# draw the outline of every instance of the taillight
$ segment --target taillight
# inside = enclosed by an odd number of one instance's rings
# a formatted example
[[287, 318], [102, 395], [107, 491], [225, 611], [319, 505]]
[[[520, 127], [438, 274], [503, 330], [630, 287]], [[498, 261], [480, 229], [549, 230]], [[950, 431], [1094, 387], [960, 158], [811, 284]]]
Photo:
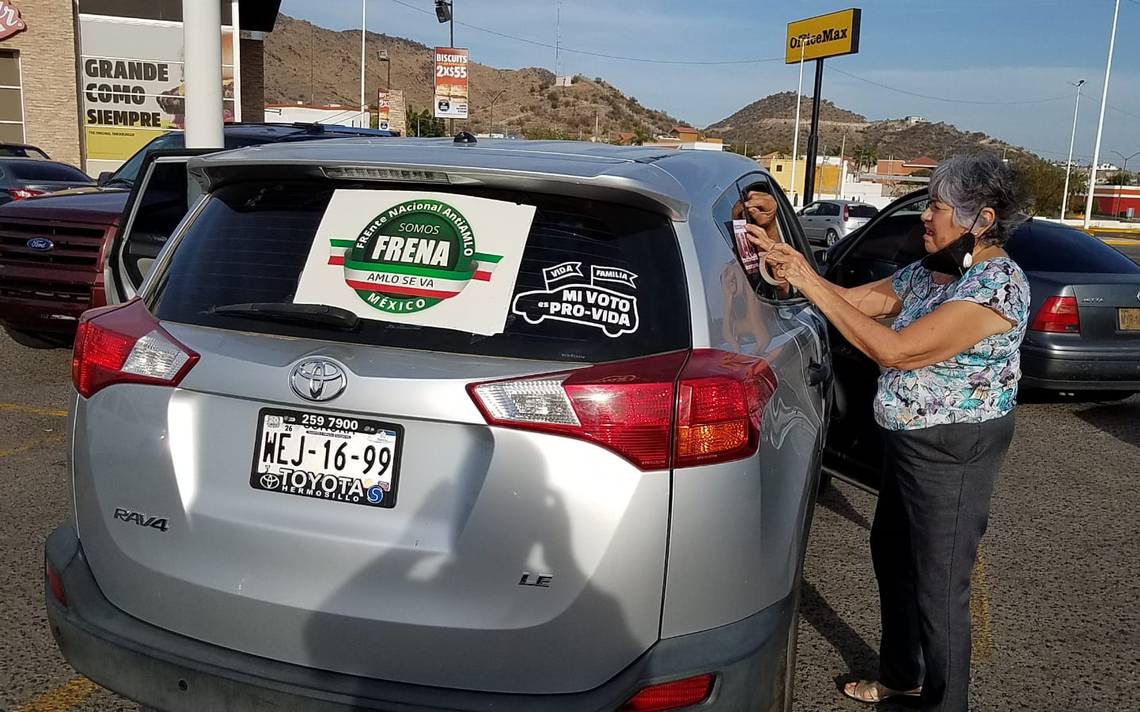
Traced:
[[32, 189], [21, 189], [17, 188], [9, 191], [13, 201], [29, 198], [44, 194], [44, 191]]
[[136, 299], [123, 305], [87, 311], [81, 316], [76, 333], [72, 362], [72, 376], [75, 387], [83, 397], [89, 397], [104, 387], [119, 383], [155, 384], [172, 386], [177, 385], [198, 360], [200, 356], [177, 341], [163, 329], [141, 301]]
[[849, 217], [849, 207], [846, 203], [842, 205], [842, 218], [844, 222], [848, 221]]
[[45, 559], [45, 575], [49, 590], [57, 601], [65, 607], [69, 606], [64, 586], [61, 577]]
[[619, 454], [643, 470], [657, 470], [672, 467], [683, 467], [739, 459], [753, 454], [758, 446], [760, 422], [764, 406], [775, 388], [775, 376], [763, 360], [715, 350], [698, 350], [688, 354], [682, 352], [589, 367], [578, 370], [469, 385], [468, 390], [489, 424], [557, 434], [592, 442]]
[[1075, 297], [1069, 296], [1051, 296], [1046, 299], [1030, 326], [1030, 330], [1034, 331], [1052, 333], [1080, 333], [1080, 323], [1078, 305]]
[[679, 709], [704, 702], [710, 695], [715, 679], [712, 673], [651, 686], [642, 689], [621, 707], [619, 712], [660, 712]]

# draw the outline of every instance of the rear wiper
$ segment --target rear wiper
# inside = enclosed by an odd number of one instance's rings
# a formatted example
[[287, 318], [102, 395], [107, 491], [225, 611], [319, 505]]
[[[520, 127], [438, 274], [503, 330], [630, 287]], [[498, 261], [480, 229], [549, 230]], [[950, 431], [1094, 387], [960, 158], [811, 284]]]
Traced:
[[313, 324], [348, 330], [354, 329], [360, 321], [359, 317], [351, 311], [338, 307], [320, 304], [268, 303], [241, 303], [212, 307], [207, 313], [222, 316], [229, 316], [256, 319]]

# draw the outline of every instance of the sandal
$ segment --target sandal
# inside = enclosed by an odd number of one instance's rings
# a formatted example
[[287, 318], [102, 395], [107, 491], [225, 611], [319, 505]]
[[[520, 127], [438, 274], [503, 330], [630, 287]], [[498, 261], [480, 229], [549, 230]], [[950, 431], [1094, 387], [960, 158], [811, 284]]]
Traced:
[[844, 684], [842, 691], [845, 696], [860, 702], [871, 704], [877, 704], [895, 697], [917, 698], [921, 695], [922, 687], [920, 686], [912, 690], [895, 690], [886, 686], [875, 680], [861, 680]]

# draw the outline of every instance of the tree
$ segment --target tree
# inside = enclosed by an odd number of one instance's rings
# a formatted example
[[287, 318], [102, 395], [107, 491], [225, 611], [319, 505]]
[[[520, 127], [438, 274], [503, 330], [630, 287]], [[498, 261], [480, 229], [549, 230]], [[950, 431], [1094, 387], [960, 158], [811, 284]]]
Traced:
[[[1018, 174], [1020, 186], [1027, 200], [1027, 209], [1030, 214], [1059, 215], [1064, 191], [1065, 173], [1064, 167], [1056, 166], [1036, 158], [1025, 157], [1015, 161], [1014, 166]], [[1073, 207], [1080, 202], [1076, 196], [1086, 193], [1087, 176], [1079, 171], [1071, 171], [1068, 206]]]
[[873, 147], [859, 145], [854, 150], [852, 154], [855, 162], [856, 171], [865, 169], [869, 171], [874, 168], [878, 161], [877, 150]]
[[651, 139], [649, 132], [643, 127], [639, 127], [634, 131], [634, 135], [631, 141], [631, 144], [640, 146]]
[[1128, 172], [1122, 171], [1117, 171], [1117, 172], [1108, 177], [1106, 181], [1108, 185], [1116, 185], [1120, 186], [1131, 185], [1134, 178], [1134, 176]]
[[435, 119], [428, 110], [417, 111], [409, 104], [406, 115], [406, 136], [439, 137], [446, 135], [446, 127], [443, 119]]

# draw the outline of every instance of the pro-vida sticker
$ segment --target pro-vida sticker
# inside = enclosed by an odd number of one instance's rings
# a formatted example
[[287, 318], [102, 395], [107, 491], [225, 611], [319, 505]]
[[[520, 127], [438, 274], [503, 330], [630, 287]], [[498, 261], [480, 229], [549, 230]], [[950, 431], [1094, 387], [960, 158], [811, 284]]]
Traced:
[[611, 338], [636, 332], [639, 325], [636, 281], [639, 275], [621, 268], [596, 265], [590, 267], [590, 275], [587, 282], [580, 261], [562, 263], [542, 269], [546, 289], [524, 292], [516, 295], [512, 310], [531, 324], [538, 324], [548, 319], [589, 326], [600, 329]]

